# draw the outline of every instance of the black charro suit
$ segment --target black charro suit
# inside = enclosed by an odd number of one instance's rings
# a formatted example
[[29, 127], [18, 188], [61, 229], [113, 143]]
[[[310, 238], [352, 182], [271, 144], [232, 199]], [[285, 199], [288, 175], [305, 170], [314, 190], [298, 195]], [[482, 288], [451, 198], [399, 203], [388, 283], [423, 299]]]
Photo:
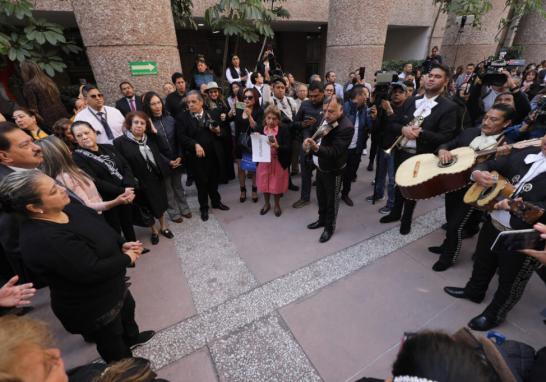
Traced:
[[[126, 97], [122, 97], [116, 101], [115, 107], [125, 116], [130, 112], [131, 112], [129, 101]], [[143, 106], [142, 102], [141, 97], [140, 95], [136, 95], [134, 96], [136, 109], [137, 111], [141, 111], [143, 110]]]
[[335, 228], [341, 188], [343, 170], [346, 164], [348, 153], [348, 148], [351, 142], [354, 132], [354, 127], [351, 121], [343, 114], [337, 121], [338, 125], [320, 140], [320, 145], [317, 152], [312, 152], [312, 155], [317, 157], [318, 163], [316, 184], [317, 190], [317, 197], [319, 205], [319, 221], [329, 232], [333, 232]]
[[[492, 301], [487, 307], [483, 314], [494, 323], [499, 323], [503, 321], [508, 313], [519, 300], [532, 273], [538, 266], [537, 260], [518, 252], [510, 251], [498, 251], [492, 252], [490, 248], [499, 233], [499, 226], [489, 217], [480, 232], [474, 256], [475, 258], [472, 275], [465, 288], [465, 294], [470, 297], [479, 300], [483, 299], [490, 282], [498, 269], [499, 279], [499, 284]], [[529, 170], [533, 164], [525, 164], [524, 159], [530, 154], [540, 153], [540, 148], [527, 148], [515, 151], [511, 155], [488, 161], [477, 166], [478, 170], [496, 171], [515, 185]], [[546, 172], [543, 172], [528, 182], [516, 192], [516, 197], [520, 197], [525, 201], [546, 209]], [[510, 229], [522, 229], [531, 228], [531, 225], [511, 214], [510, 223]], [[546, 215], [543, 215], [539, 221], [545, 224]]]

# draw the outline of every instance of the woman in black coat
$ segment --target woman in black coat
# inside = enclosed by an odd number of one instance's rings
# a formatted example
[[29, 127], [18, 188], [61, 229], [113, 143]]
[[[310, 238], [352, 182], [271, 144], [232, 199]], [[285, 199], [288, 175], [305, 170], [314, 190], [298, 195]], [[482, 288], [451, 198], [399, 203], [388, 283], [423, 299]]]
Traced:
[[[138, 184], [127, 162], [113, 146], [108, 144], [97, 144], [97, 133], [87, 121], [76, 121], [71, 126], [71, 130], [79, 147], [73, 151], [74, 162], [92, 178], [99, 193], [104, 200], [110, 200], [127, 191], [134, 191]], [[133, 225], [133, 212], [130, 204], [117, 206], [103, 213], [105, 220], [119, 233], [123, 232], [124, 238], [128, 241], [137, 241]]]
[[125, 122], [125, 134], [113, 140], [114, 146], [129, 164], [139, 183], [139, 187], [136, 191], [136, 202], [142, 207], [149, 209], [153, 217], [159, 220], [160, 228], [158, 233], [154, 221], [150, 227], [152, 232], [151, 241], [154, 246], [159, 243], [159, 233], [170, 239], [175, 235], [167, 228], [164, 214], [168, 208], [167, 196], [164, 181], [170, 174], [170, 166], [161, 154], [168, 156], [168, 148], [163, 140], [158, 137], [156, 133], [152, 131], [152, 125], [149, 118], [144, 112], [137, 111], [127, 114]]
[[143, 250], [142, 243], [125, 241], [93, 210], [76, 201], [72, 202], [65, 188], [37, 169], [21, 172], [14, 172], [5, 177], [0, 184], [0, 207], [6, 212], [24, 216], [20, 230], [20, 241], [21, 251], [25, 264], [39, 280], [49, 286], [52, 310], [68, 332], [81, 335], [95, 342], [99, 353], [107, 363], [132, 356], [130, 347], [145, 342], [154, 335], [154, 331], [140, 332], [134, 318], [135, 302], [124, 280], [127, 267], [136, 262]]

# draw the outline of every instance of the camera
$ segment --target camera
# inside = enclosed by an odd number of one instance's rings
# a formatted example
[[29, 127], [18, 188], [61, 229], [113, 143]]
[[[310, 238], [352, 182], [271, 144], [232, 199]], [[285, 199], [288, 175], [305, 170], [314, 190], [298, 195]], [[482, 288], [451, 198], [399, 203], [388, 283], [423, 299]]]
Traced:
[[530, 112], [525, 119], [524, 122], [529, 125], [534, 125], [535, 128], [546, 128], [546, 95], [542, 93], [539, 97], [537, 101], [537, 107], [534, 111]]
[[376, 83], [374, 92], [375, 98], [375, 103], [380, 104], [382, 100], [388, 100], [390, 95], [391, 85], [392, 82], [398, 82], [399, 79], [397, 73], [393, 71], [385, 71], [377, 73], [376, 78]]
[[483, 69], [478, 76], [480, 79], [483, 85], [490, 86], [496, 86], [500, 87], [504, 85], [508, 78], [502, 71], [506, 70], [510, 71], [511, 68], [525, 65], [525, 60], [520, 60], [516, 59], [508, 60], [505, 59], [507, 52], [504, 50], [499, 53], [498, 58], [491, 57], [483, 62]]

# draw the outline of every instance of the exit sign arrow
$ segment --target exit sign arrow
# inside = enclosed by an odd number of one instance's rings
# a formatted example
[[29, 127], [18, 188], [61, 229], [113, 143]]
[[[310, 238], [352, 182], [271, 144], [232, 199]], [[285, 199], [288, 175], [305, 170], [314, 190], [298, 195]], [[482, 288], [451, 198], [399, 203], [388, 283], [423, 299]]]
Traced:
[[129, 62], [129, 66], [131, 71], [131, 75], [134, 76], [147, 75], [151, 75], [158, 74], [157, 62], [153, 61], [138, 61], [136, 62]]

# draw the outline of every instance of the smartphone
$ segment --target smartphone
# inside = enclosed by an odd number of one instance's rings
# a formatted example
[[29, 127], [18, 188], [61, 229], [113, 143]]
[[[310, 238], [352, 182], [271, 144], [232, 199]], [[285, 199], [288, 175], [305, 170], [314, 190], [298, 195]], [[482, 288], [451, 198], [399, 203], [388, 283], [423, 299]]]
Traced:
[[364, 79], [365, 75], [366, 67], [360, 67], [359, 70], [359, 75], [361, 79]]
[[236, 102], [235, 106], [237, 110], [238, 109], [243, 110], [246, 108], [246, 104], [243, 102]]
[[523, 249], [527, 249], [544, 250], [546, 241], [540, 237], [540, 233], [533, 229], [525, 229], [521, 230], [514, 230], [504, 231], [499, 234], [491, 247], [491, 251], [517, 251]]
[[275, 137], [272, 135], [270, 135], [269, 134], [268, 139], [270, 143], [274, 143], [275, 141]]

